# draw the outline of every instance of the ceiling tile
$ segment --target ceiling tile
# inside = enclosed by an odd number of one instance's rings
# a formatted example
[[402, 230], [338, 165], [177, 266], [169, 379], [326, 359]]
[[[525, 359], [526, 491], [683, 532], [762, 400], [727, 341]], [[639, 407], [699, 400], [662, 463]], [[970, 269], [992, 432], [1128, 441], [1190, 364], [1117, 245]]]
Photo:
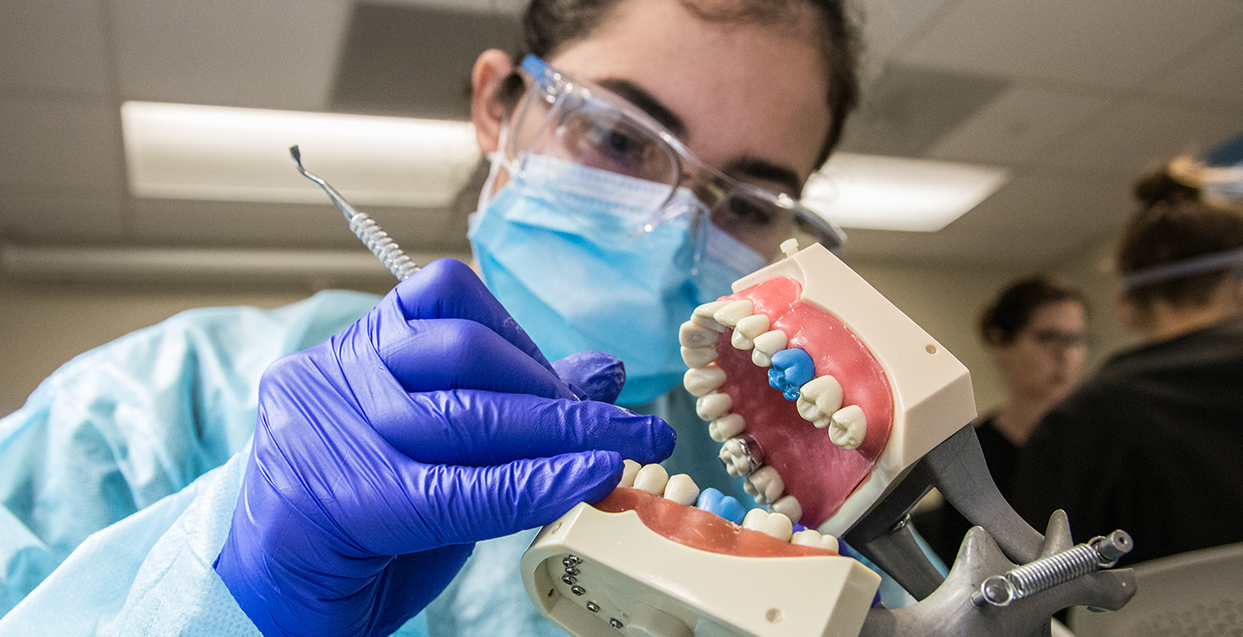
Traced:
[[124, 99], [316, 111], [325, 110], [339, 46], [344, 34], [349, 4], [341, 0], [216, 0], [212, 2], [168, 2], [164, 0], [114, 0], [120, 88]]
[[859, 0], [855, 4], [859, 14], [865, 47], [864, 53], [867, 58], [880, 59], [887, 57], [907, 39], [922, 28], [928, 20], [944, 7], [951, 5], [958, 0]]
[[869, 90], [860, 108], [846, 127], [841, 149], [848, 152], [897, 156], [920, 156], [926, 147], [970, 117], [1005, 89], [1006, 83], [997, 79], [933, 70], [890, 66]]
[[1022, 164], [1042, 149], [1059, 140], [1105, 108], [1109, 102], [1098, 98], [1051, 91], [1027, 86], [1013, 86], [1004, 94], [993, 100], [970, 119], [939, 140], [927, 153], [930, 158], [949, 160], [1008, 165]]
[[1238, 110], [1243, 104], [1243, 24], [1222, 36], [1186, 62], [1178, 65], [1149, 87], [1153, 92], [1194, 99], [1213, 104], [1218, 104]]
[[1243, 14], [1243, 3], [1236, 0], [1197, 0], [1193, 9], [1187, 3], [1164, 0], [964, 0], [897, 54], [897, 61], [914, 65], [928, 65], [960, 71], [1026, 78], [1039, 78], [1115, 88], [1132, 87], [1192, 48], [1221, 25]]
[[1126, 185], [1122, 180], [1090, 180], [1052, 176], [1023, 176], [1015, 179], [993, 196], [937, 233], [912, 233], [852, 230], [842, 257], [907, 261], [982, 262], [1040, 265], [1064, 256], [1085, 243], [1120, 226], [1133, 207]]
[[517, 21], [509, 14], [480, 14], [419, 7], [361, 4], [355, 8], [334, 84], [331, 109], [343, 112], [465, 120], [470, 118], [469, 81], [475, 58], [488, 48], [514, 49], [521, 38]]
[[101, 94], [105, 88], [104, 43], [99, 13], [102, 3], [95, 0], [60, 0], [48, 2], [33, 2], [29, 0], [0, 0], [0, 61], [0, 86], [85, 92]]
[[1243, 111], [1230, 115], [1226, 115], [1139, 101], [1133, 101], [1108, 110], [1092, 124], [1080, 132], [1065, 146], [1038, 160], [1039, 164], [1052, 168], [1124, 175], [1133, 178], [1142, 172], [1179, 154], [1197, 154], [1215, 146], [1243, 130]]
[[52, 193], [22, 193], [0, 192], [0, 235], [9, 240], [27, 244], [42, 242], [56, 243], [123, 239], [126, 227], [122, 207], [122, 197], [114, 191], [102, 190]]
[[100, 100], [77, 100], [42, 98], [0, 98], [0, 150], [0, 190], [23, 192], [52, 189], [61, 191], [94, 190], [119, 191], [121, 183], [119, 117], [108, 104]]

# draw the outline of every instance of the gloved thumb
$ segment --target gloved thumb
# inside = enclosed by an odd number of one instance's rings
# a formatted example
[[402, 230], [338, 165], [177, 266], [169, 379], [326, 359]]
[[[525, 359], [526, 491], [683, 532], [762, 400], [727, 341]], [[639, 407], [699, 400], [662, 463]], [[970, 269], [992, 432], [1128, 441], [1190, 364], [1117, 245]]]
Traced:
[[622, 390], [626, 379], [624, 365], [620, 359], [601, 351], [584, 351], [567, 356], [552, 363], [552, 367], [558, 375], [580, 399], [609, 403], [614, 403]]

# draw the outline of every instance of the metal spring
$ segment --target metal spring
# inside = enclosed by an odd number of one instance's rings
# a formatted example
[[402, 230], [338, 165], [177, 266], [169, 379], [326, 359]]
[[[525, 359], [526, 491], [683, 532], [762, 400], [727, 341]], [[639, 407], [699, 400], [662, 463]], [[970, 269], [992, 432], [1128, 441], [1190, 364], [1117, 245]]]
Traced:
[[1005, 576], [1015, 588], [1015, 599], [1022, 598], [1090, 573], [1100, 568], [1100, 558], [1096, 549], [1086, 544], [1081, 544], [1068, 550], [1011, 570]]
[[381, 228], [365, 213], [359, 212], [349, 219], [351, 230], [399, 280], [404, 280], [419, 269], [413, 262]]

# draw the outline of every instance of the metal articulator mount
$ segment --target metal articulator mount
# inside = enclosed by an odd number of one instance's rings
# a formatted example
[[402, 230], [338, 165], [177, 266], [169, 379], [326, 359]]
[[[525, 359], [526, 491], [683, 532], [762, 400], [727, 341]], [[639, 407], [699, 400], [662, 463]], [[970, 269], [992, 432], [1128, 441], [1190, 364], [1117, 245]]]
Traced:
[[[918, 461], [897, 486], [842, 538], [888, 573], [920, 602], [902, 609], [873, 608], [860, 635], [930, 636], [941, 635], [1048, 635], [1051, 614], [1071, 605], [1086, 605], [1113, 610], [1120, 608], [1135, 594], [1134, 573], [1128, 569], [1100, 572], [1117, 560], [1112, 542], [1119, 542], [1123, 554], [1130, 548], [1127, 534], [1113, 533], [1105, 544], [1073, 547], [1068, 523], [1064, 512], [1055, 512], [1044, 536], [1027, 524], [1004, 499], [991, 479], [973, 427], [968, 424]], [[934, 486], [951, 504], [975, 525], [966, 538], [948, 577], [943, 579], [918, 546], [907, 524], [911, 508]], [[1014, 581], [1015, 566], [1032, 563], [1042, 586], [1024, 588], [1018, 595], [1002, 581]], [[1087, 568], [1069, 562], [1093, 562]]]

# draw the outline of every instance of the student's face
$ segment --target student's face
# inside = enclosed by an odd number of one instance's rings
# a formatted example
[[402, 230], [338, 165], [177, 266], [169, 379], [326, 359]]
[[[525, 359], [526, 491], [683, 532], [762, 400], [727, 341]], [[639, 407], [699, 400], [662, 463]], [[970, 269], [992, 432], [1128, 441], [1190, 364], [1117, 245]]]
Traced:
[[1086, 318], [1083, 306], [1077, 302], [1066, 300], [1043, 305], [1036, 310], [1027, 326], [1020, 331], [1012, 343], [993, 346], [1012, 392], [1020, 392], [1028, 395], [1059, 400], [1077, 383], [1081, 375], [1086, 355]]
[[[812, 26], [816, 19], [809, 7], [805, 19], [791, 26], [704, 21], [687, 10], [679, 0], [622, 0], [597, 31], [584, 39], [565, 44], [545, 61], [560, 71], [597, 82], [631, 100], [667, 125], [700, 159], [736, 179], [797, 196], [809, 175], [817, 168], [815, 163], [830, 123], [827, 101], [827, 69]], [[777, 254], [779, 243], [791, 235], [791, 219], [784, 219], [744, 242], [764, 257]], [[481, 136], [481, 145], [488, 151], [488, 141]]]

